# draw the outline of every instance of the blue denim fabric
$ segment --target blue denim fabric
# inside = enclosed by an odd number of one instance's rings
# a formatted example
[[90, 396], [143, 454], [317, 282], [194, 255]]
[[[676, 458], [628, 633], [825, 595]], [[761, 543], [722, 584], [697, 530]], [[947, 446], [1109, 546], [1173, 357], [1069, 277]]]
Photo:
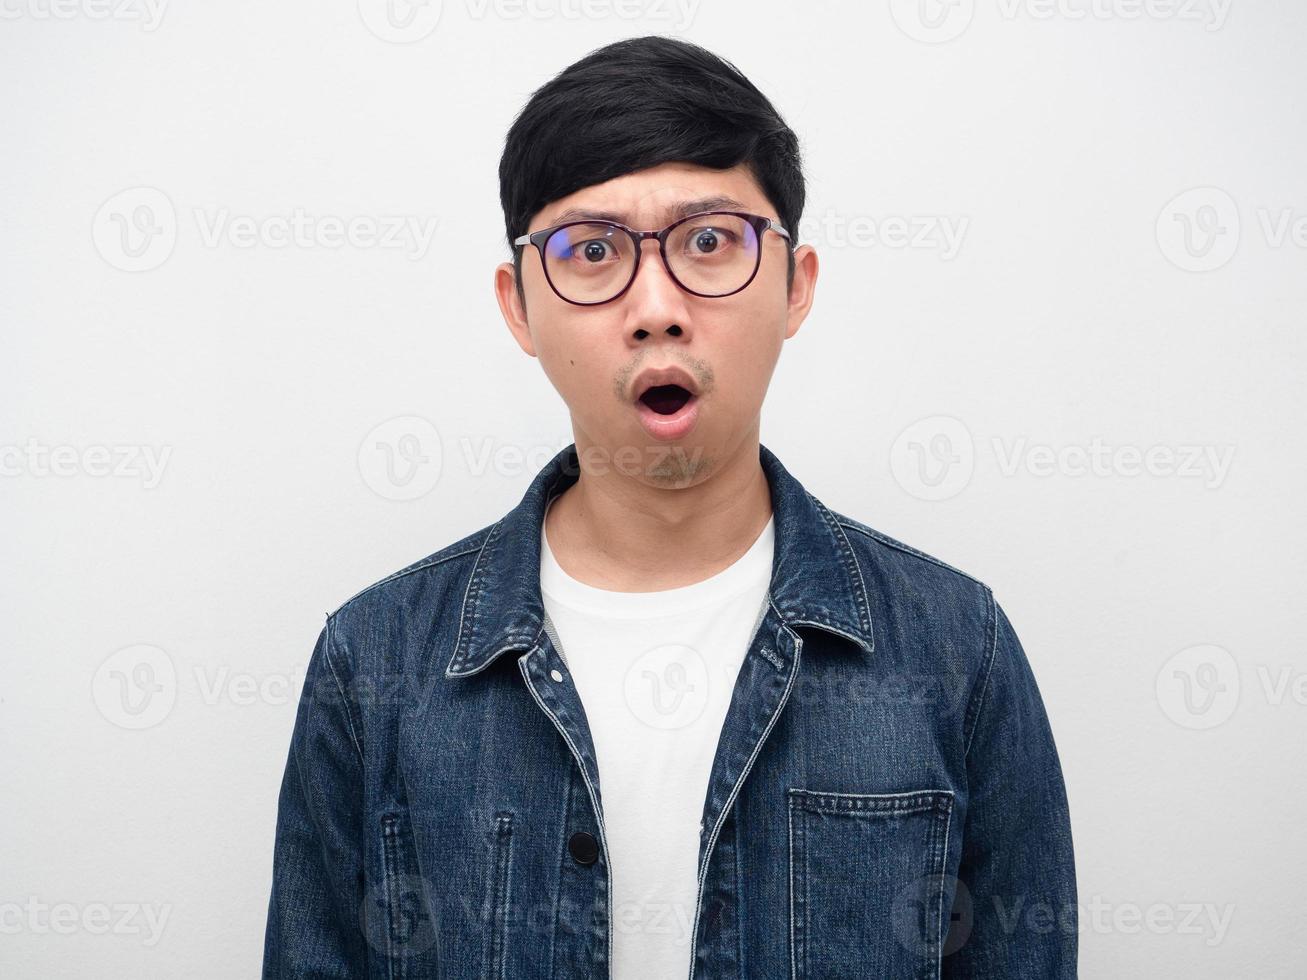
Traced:
[[[986, 584], [822, 505], [762, 445], [759, 456], [770, 486], [777, 537], [769, 600], [739, 673], [710, 777], [699, 844], [699, 899], [691, 922], [693, 978], [1065, 978], [1077, 975], [1076, 890], [1068, 806], [1057, 752], [1035, 680], [1012, 625]], [[541, 520], [547, 502], [578, 478], [574, 444], [552, 459], [505, 518], [365, 589], [328, 616], [309, 663], [280, 794], [263, 972], [264, 977], [604, 978], [609, 975], [614, 926], [600, 774], [581, 702], [545, 625], [538, 571]], [[581, 864], [568, 844], [577, 833], [593, 835], [598, 858]]]

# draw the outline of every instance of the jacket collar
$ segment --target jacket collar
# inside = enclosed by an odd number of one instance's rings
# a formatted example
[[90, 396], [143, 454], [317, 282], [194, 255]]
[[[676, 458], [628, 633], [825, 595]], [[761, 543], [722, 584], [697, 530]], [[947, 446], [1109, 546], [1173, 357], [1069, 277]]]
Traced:
[[[545, 620], [539, 577], [541, 523], [548, 502], [578, 480], [579, 472], [575, 443], [560, 451], [533, 480], [519, 504], [491, 528], [477, 556], [464, 597], [455, 650], [444, 674], [452, 678], [477, 674], [499, 655], [511, 649], [529, 649], [537, 642]], [[842, 528], [829, 510], [805, 490], [766, 447], [760, 444], [760, 461], [770, 487], [774, 517], [775, 545], [770, 592], [771, 600], [787, 627], [810, 626], [843, 636], [869, 655], [874, 649], [869, 607], [861, 568]]]

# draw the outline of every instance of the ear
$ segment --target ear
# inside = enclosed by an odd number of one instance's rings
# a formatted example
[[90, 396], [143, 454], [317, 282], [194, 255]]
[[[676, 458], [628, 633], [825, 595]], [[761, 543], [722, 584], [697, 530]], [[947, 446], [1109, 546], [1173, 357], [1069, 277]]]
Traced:
[[788, 296], [787, 324], [785, 339], [792, 338], [806, 318], [814, 300], [816, 282], [818, 277], [819, 265], [817, 254], [813, 246], [805, 244], [798, 247], [795, 251], [795, 272]]
[[516, 271], [512, 262], [505, 262], [496, 267], [494, 275], [494, 289], [497, 301], [506, 324], [519, 346], [530, 356], [537, 356], [528, 324], [524, 303], [518, 293], [516, 282]]

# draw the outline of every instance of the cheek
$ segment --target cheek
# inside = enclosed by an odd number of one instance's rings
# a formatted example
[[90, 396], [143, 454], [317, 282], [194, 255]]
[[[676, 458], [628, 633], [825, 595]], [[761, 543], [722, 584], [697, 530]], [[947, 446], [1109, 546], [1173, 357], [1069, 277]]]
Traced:
[[539, 362], [548, 379], [570, 407], [578, 408], [605, 395], [605, 375], [594, 345], [586, 342], [583, 332], [576, 325], [547, 320], [538, 324], [533, 321], [533, 335]]
[[737, 310], [729, 327], [723, 326], [728, 343], [714, 353], [713, 364], [722, 374], [723, 388], [728, 389], [731, 400], [752, 410], [762, 401], [779, 358], [784, 340], [787, 319], [785, 306], [772, 297], [759, 295]]
[[729, 360], [740, 363], [741, 371], [770, 370], [779, 355], [787, 327], [787, 306], [777, 296], [765, 295], [760, 291], [732, 312], [729, 325], [724, 325], [725, 335], [730, 337]]

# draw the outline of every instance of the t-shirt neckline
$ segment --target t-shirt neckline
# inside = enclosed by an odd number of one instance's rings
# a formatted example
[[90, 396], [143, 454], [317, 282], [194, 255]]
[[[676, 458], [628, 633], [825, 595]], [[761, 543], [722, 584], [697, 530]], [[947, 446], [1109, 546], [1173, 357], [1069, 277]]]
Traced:
[[765, 583], [770, 579], [774, 547], [774, 512], [749, 549], [725, 569], [701, 581], [670, 589], [644, 592], [627, 592], [607, 590], [584, 583], [568, 574], [557, 561], [548, 542], [543, 518], [541, 524], [540, 582], [542, 595], [572, 610], [618, 617], [634, 617], [684, 612], [722, 602], [755, 588], [760, 580]]

